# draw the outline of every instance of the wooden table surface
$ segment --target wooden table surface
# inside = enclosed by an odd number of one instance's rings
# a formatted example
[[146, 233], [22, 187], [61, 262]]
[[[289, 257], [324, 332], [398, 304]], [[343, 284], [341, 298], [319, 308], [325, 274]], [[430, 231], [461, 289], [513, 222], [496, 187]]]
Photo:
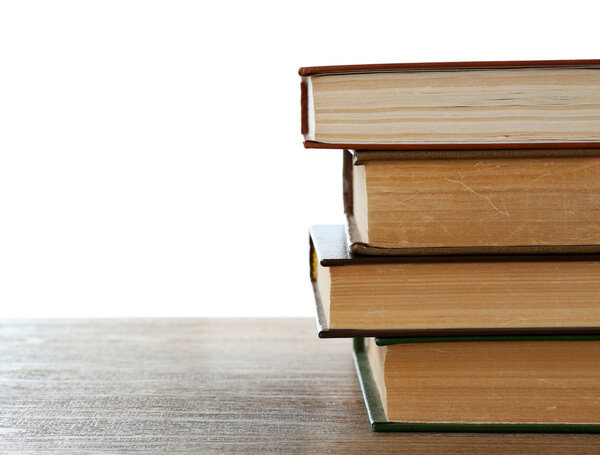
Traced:
[[600, 435], [510, 435], [401, 433], [395, 434], [374, 433], [370, 431], [352, 361], [350, 340], [317, 340], [314, 321], [309, 319], [132, 319], [128, 320], [39, 320], [3, 321], [0, 325], [0, 453], [201, 453], [370, 453], [466, 453], [600, 453]]

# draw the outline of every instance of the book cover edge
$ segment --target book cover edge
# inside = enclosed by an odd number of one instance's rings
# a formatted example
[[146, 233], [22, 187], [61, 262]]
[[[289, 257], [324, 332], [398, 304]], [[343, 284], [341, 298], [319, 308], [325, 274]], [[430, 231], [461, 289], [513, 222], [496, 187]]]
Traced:
[[463, 342], [498, 342], [547, 341], [600, 341], [600, 334], [573, 334], [557, 333], [555, 334], [545, 334], [529, 335], [525, 334], [521, 335], [486, 335], [446, 336], [427, 336], [415, 338], [416, 337], [375, 337], [375, 343], [379, 346], [385, 346], [398, 344], [419, 343], [440, 343]]
[[529, 150], [525, 149], [505, 150], [467, 150], [463, 151], [451, 150], [441, 150], [437, 151], [433, 150], [413, 151], [409, 153], [401, 150], [352, 150], [353, 165], [362, 165], [375, 161], [399, 161], [440, 160], [499, 159], [529, 159], [552, 158], [580, 158], [600, 156], [600, 149], [596, 148], [576, 148], [574, 149], [535, 149]]
[[476, 143], [472, 142], [458, 143], [374, 143], [367, 144], [355, 143], [328, 143], [309, 140], [303, 142], [304, 147], [308, 149], [348, 149], [360, 151], [403, 151], [407, 152], [416, 151], [420, 152], [429, 151], [490, 151], [513, 150], [540, 150], [563, 149], [595, 149], [600, 148], [600, 142], [596, 141], [552, 142], [494, 142]]
[[552, 423], [480, 423], [460, 422], [456, 423], [446, 422], [433, 423], [389, 421], [385, 415], [375, 383], [365, 350], [363, 338], [362, 343], [354, 341], [354, 350], [353, 354], [354, 362], [369, 421], [373, 431], [384, 432], [458, 432], [481, 433], [600, 433], [600, 424]]
[[[427, 249], [428, 254], [420, 254], [416, 248], [412, 248], [404, 254], [356, 254], [351, 251], [349, 236], [350, 224], [340, 225], [315, 225], [310, 228], [310, 234], [315, 242], [315, 249], [321, 265], [328, 267], [365, 264], [406, 263], [475, 262], [540, 262], [557, 260], [564, 261], [600, 261], [600, 245], [582, 245], [560, 246], [561, 251], [551, 246], [545, 247], [515, 245], [510, 247], [478, 247], [474, 250], [469, 247], [438, 247]], [[325, 257], [322, 242], [336, 242], [335, 254]], [[431, 254], [430, 250], [435, 250], [437, 254]]]
[[401, 70], [435, 70], [437, 69], [456, 70], [496, 68], [562, 67], [600, 66], [600, 59], [565, 59], [561, 60], [518, 60], [496, 61], [473, 61], [439, 62], [387, 63], [340, 65], [310, 66], [299, 68], [298, 74], [303, 77], [307, 77], [319, 74], [325, 74], [349, 72], [375, 72]]

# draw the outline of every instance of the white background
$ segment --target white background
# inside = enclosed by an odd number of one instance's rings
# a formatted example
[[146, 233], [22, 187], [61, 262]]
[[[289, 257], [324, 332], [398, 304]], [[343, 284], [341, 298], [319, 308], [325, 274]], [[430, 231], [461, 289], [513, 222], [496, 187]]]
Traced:
[[190, 1], [18, 1], [0, 3], [0, 316], [274, 316], [313, 315], [313, 302], [308, 276], [307, 230], [310, 224], [341, 222], [341, 152], [301, 148], [298, 67], [312, 65], [467, 60], [599, 58], [598, 12], [590, 8], [597, 2], [375, 1], [228, 2]]

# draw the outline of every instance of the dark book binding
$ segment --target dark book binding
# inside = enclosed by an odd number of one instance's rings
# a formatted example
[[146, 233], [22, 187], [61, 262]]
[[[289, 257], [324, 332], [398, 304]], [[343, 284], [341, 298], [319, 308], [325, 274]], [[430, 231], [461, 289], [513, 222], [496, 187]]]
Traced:
[[301, 134], [305, 135], [309, 132], [308, 113], [308, 85], [306, 81], [302, 79], [301, 84]]
[[[350, 65], [303, 67], [298, 71], [304, 83], [308, 77], [316, 75], [343, 73], [385, 72], [394, 71], [451, 70], [469, 70], [502, 68], [507, 69], [516, 68], [561, 67], [600, 67], [600, 59], [583, 59], [581, 60], [543, 60], [521, 61], [491, 61], [469, 62], [438, 62]], [[466, 151], [481, 150], [527, 150], [562, 149], [579, 149], [600, 148], [600, 142], [594, 141], [534, 142], [521, 142], [451, 143], [402, 143], [398, 144], [382, 143], [371, 144], [351, 143], [329, 143], [310, 140], [304, 140], [304, 148], [372, 150], [435, 151], [462, 150]], [[302, 131], [305, 138], [308, 131], [308, 109], [308, 96], [302, 102]]]
[[436, 255], [501, 255], [556, 254], [587, 254], [600, 253], [600, 245], [591, 244], [575, 245], [521, 245], [499, 246], [462, 246], [440, 247], [414, 247], [406, 248], [374, 246], [362, 240], [356, 225], [354, 214], [353, 193], [353, 172], [354, 166], [363, 165], [370, 161], [399, 161], [409, 159], [481, 159], [526, 157], [531, 158], [558, 157], [579, 157], [596, 156], [600, 154], [600, 149], [548, 149], [550, 150], [527, 151], [522, 150], [512, 151], [505, 151], [441, 152], [415, 152], [409, 153], [398, 151], [353, 151], [345, 150], [343, 157], [343, 190], [344, 210], [347, 222], [346, 226], [347, 232], [348, 248], [352, 254], [363, 255], [387, 256]]
[[528, 262], [551, 261], [600, 261], [600, 255], [584, 254], [544, 255], [473, 255], [451, 256], [374, 256], [353, 254], [349, 249], [346, 238], [346, 229], [344, 225], [317, 225], [311, 227], [309, 234], [309, 253], [310, 277], [315, 298], [318, 336], [322, 338], [393, 337], [491, 336], [498, 335], [535, 335], [600, 334], [600, 327], [581, 326], [577, 327], [493, 327], [471, 328], [415, 329], [382, 329], [370, 330], [346, 328], [329, 328], [316, 281], [316, 266], [332, 267], [365, 264], [413, 263], [492, 262], [509, 262], [513, 261]]
[[[600, 424], [550, 423], [452, 423], [442, 422], [438, 423], [390, 421], [386, 417], [368, 359], [363, 338], [354, 338], [354, 361], [370, 424], [372, 430], [383, 432], [461, 432], [484, 433], [600, 433]], [[535, 339], [536, 337], [513, 337], [509, 340], [505, 337], [494, 337], [493, 339], [473, 338], [467, 341], [494, 341], [501, 338], [505, 341], [523, 341]], [[563, 338], [570, 341], [591, 339], [589, 337], [571, 337]], [[409, 338], [401, 342], [419, 342], [419, 339]], [[447, 339], [432, 339], [431, 342], [448, 341]], [[564, 339], [559, 336], [555, 336], [550, 339]], [[595, 336], [593, 340], [599, 340], [600, 336]]]
[[405, 70], [466, 69], [507, 68], [557, 67], [600, 66], [600, 59], [572, 59], [570, 60], [542, 60], [498, 61], [443, 62], [398, 63], [384, 64], [370, 64], [342, 65], [307, 67], [302, 67], [297, 71], [301, 77], [306, 77], [321, 74], [344, 73], [375, 72], [379, 72]]

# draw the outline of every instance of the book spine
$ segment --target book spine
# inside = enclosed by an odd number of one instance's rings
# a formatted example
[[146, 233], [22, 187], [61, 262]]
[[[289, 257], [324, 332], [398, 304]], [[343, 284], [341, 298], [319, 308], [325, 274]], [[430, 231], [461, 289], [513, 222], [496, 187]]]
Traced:
[[352, 153], [348, 150], [344, 150], [343, 155], [343, 196], [344, 212], [347, 216], [353, 214], [353, 157]]
[[306, 136], [309, 131], [308, 108], [308, 85], [307, 81], [304, 77], [301, 82], [301, 131], [302, 135]]
[[315, 282], [317, 278], [317, 272], [318, 260], [316, 251], [311, 237], [309, 233], [309, 258], [310, 276], [311, 282]]

